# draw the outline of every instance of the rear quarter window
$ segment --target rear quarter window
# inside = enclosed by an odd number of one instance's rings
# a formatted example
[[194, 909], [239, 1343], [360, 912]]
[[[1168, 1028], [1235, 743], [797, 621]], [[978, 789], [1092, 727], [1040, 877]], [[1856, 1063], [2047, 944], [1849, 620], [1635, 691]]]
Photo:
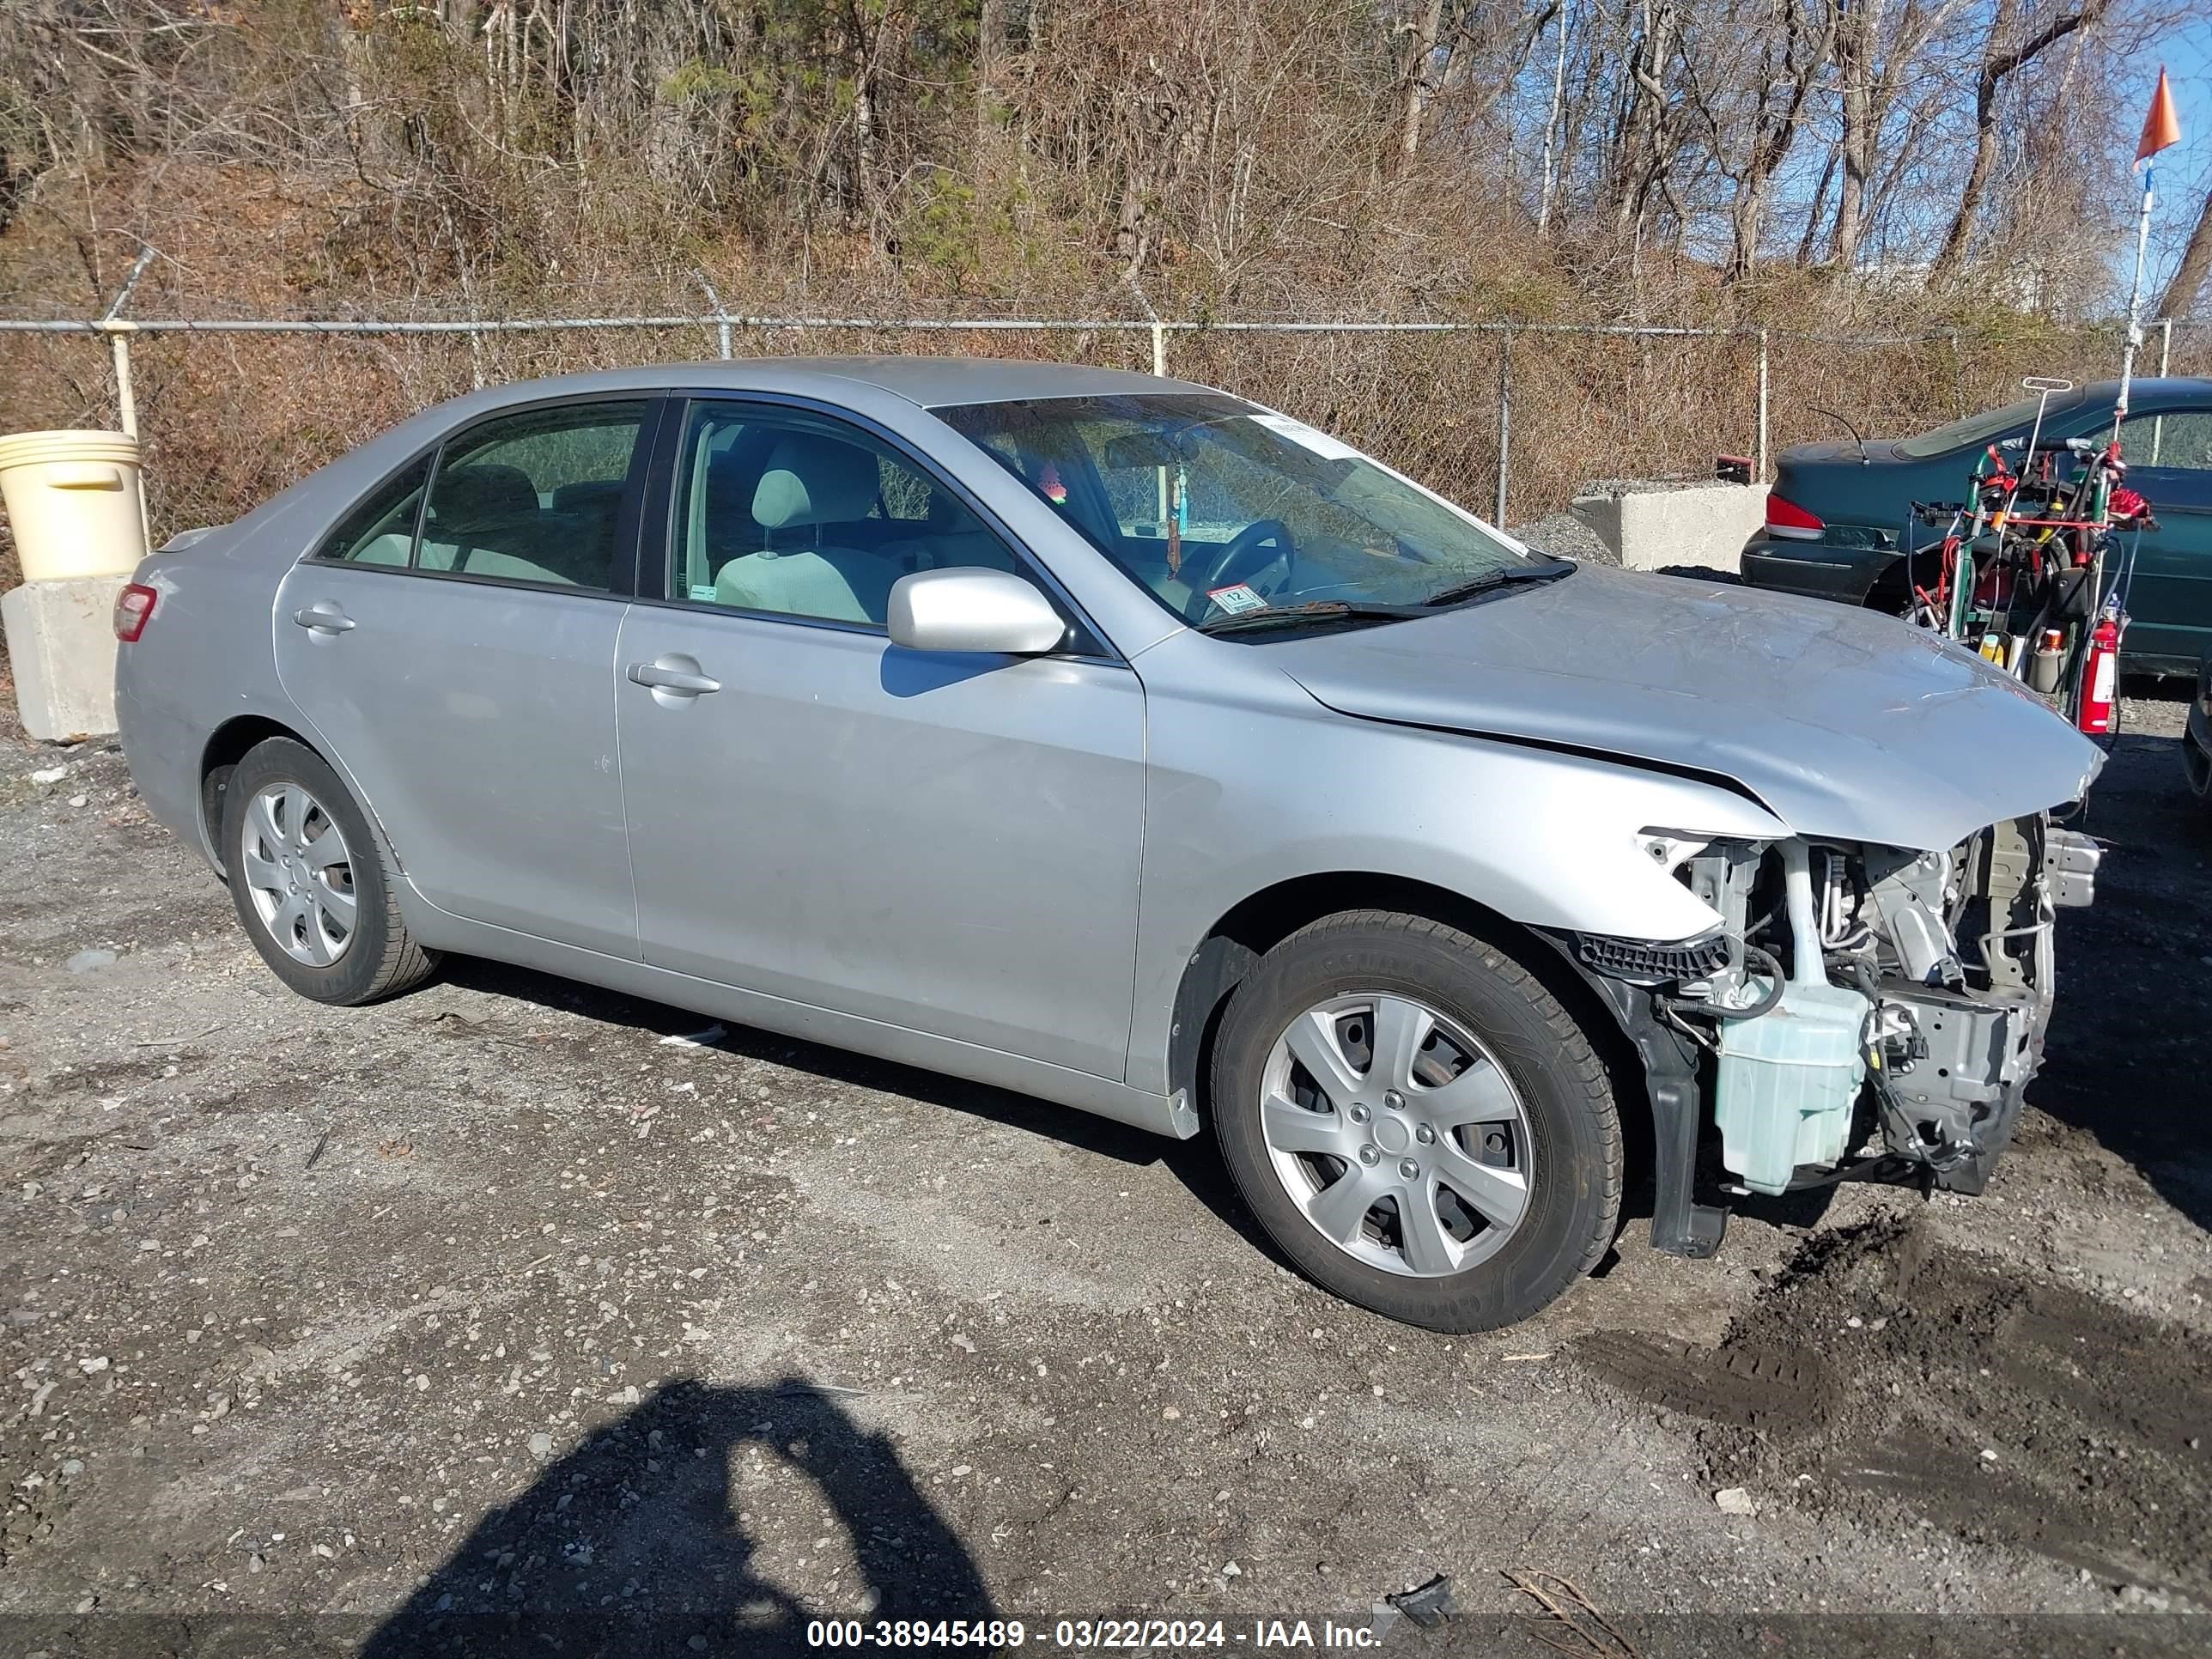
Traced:
[[430, 472], [431, 457], [424, 456], [364, 498], [333, 528], [311, 556], [327, 561], [404, 567], [410, 563], [420, 501]]

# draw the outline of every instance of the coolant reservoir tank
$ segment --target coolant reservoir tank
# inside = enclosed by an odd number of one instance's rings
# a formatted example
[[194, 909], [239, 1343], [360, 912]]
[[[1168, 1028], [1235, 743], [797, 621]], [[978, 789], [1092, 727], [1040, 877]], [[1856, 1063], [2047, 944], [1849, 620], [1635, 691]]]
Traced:
[[[1761, 1017], [1722, 1022], [1714, 1115], [1723, 1139], [1723, 1163], [1753, 1191], [1772, 1194], [1784, 1193], [1795, 1170], [1802, 1165], [1833, 1165], [1844, 1155], [1855, 1102], [1866, 1073], [1863, 1035], [1871, 1004], [1856, 990], [1813, 981], [1787, 982], [1778, 1004]], [[1762, 995], [1771, 982], [1753, 980]]]

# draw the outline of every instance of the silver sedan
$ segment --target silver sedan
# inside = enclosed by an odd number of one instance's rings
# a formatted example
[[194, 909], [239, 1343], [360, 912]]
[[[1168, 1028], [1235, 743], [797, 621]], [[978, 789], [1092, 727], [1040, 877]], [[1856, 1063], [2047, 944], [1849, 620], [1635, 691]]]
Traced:
[[1725, 1195], [1861, 1176], [1980, 1190], [2019, 1111], [2051, 1006], [2055, 907], [2088, 897], [2096, 849], [2049, 820], [2094, 776], [2099, 752], [1986, 663], [1875, 615], [1548, 558], [1319, 429], [1201, 386], [1059, 365], [854, 358], [648, 368], [483, 391], [404, 422], [228, 526], [181, 536], [144, 563], [117, 609], [123, 738], [145, 802], [228, 881], [243, 927], [275, 974], [307, 997], [356, 1005], [409, 989], [447, 951], [499, 958], [720, 1017], [1019, 1090], [1176, 1138], [1212, 1130], [1243, 1197], [1287, 1258], [1336, 1293], [1400, 1319], [1449, 1331], [1504, 1325], [1557, 1297], [1613, 1243], [1629, 1172], [1623, 1118], [1648, 1116], [1654, 1243], [1697, 1255], [1719, 1243]]

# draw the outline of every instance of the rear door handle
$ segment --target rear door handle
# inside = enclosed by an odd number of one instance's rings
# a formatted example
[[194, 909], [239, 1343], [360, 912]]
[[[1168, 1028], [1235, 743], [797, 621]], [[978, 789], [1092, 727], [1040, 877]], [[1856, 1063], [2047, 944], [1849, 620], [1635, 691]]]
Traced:
[[337, 604], [328, 601], [319, 601], [295, 613], [294, 621], [299, 625], [315, 632], [335, 635], [350, 630], [357, 625]]
[[693, 696], [718, 691], [722, 688], [719, 680], [691, 670], [677, 667], [665, 658], [651, 663], [633, 663], [627, 667], [627, 677], [636, 684], [684, 696]]

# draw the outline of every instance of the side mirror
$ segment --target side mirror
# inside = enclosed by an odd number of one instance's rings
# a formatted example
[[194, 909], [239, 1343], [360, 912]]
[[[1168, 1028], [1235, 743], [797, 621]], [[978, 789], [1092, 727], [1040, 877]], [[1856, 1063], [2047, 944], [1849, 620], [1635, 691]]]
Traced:
[[1007, 572], [970, 568], [923, 571], [902, 577], [890, 590], [887, 617], [889, 636], [896, 646], [926, 652], [1036, 654], [1060, 648], [1067, 633], [1067, 624], [1044, 594], [1026, 580]]

